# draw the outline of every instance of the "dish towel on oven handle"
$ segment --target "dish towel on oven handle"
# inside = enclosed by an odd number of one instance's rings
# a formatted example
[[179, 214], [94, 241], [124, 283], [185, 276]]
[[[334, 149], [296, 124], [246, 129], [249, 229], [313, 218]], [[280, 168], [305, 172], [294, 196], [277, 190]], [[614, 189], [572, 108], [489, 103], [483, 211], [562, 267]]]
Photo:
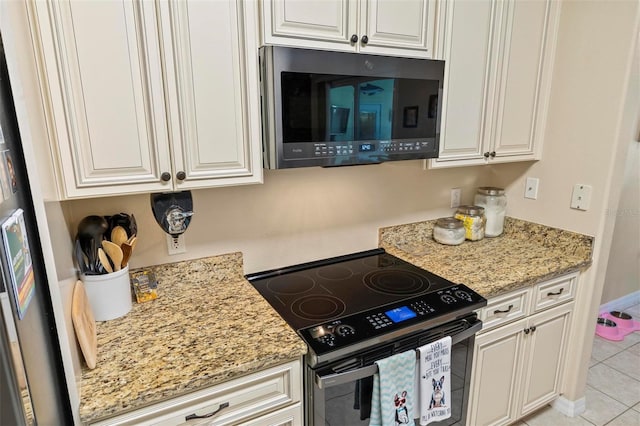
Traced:
[[413, 424], [413, 410], [415, 394], [414, 387], [416, 378], [416, 354], [414, 349], [376, 361], [378, 372], [374, 376], [371, 406], [370, 426], [396, 426]]
[[418, 349], [419, 353], [418, 370], [419, 368], [419, 392], [420, 414], [420, 425], [424, 426], [432, 422], [444, 420], [451, 416], [451, 386], [450, 373], [451, 351], [451, 337], [448, 336], [441, 339], [423, 346]]

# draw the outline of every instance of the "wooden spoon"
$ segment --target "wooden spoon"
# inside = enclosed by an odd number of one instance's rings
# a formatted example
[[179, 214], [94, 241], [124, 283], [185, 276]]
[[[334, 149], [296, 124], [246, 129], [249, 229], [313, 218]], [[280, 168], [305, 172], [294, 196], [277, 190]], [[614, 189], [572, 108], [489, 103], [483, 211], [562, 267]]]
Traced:
[[105, 240], [102, 241], [102, 246], [104, 250], [111, 260], [114, 266], [114, 271], [120, 271], [123, 257], [123, 251], [119, 246], [112, 242]]
[[116, 245], [120, 246], [125, 242], [126, 242], [128, 237], [127, 234], [126, 230], [121, 226], [117, 226], [112, 229], [111, 236], [111, 242], [115, 243]]
[[107, 272], [107, 273], [111, 273], [113, 272], [113, 268], [112, 268], [108, 258], [107, 255], [102, 248], [98, 248], [98, 255], [100, 262], [104, 268]]
[[123, 257], [122, 264], [122, 268], [126, 267], [135, 247], [137, 243], [137, 237], [133, 236], [133, 237], [129, 239], [130, 240], [122, 244]]

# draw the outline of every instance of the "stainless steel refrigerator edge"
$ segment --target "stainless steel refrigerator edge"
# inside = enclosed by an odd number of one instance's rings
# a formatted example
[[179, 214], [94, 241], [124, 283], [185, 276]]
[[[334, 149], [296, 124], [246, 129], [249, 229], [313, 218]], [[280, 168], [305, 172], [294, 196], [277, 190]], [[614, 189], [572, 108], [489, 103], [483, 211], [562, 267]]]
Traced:
[[[2, 403], [0, 414], [0, 424], [29, 424], [24, 402], [25, 393], [20, 384], [20, 362], [24, 364], [25, 384], [29, 394], [35, 423], [43, 425], [73, 424], [73, 420], [55, 319], [33, 201], [28, 179], [4, 51], [4, 47], [0, 47], [0, 122], [6, 143], [0, 146], [0, 151], [8, 150], [15, 166], [16, 190], [0, 203], [0, 224], [18, 208], [23, 209], [27, 227], [28, 238], [35, 275], [35, 292], [22, 320], [17, 317], [8, 270], [8, 264], [3, 251], [0, 251], [2, 266], [0, 288], [8, 302], [3, 303], [0, 318], [0, 365], [1, 373], [0, 392]], [[11, 356], [12, 341], [14, 349], [19, 344], [19, 355]]]

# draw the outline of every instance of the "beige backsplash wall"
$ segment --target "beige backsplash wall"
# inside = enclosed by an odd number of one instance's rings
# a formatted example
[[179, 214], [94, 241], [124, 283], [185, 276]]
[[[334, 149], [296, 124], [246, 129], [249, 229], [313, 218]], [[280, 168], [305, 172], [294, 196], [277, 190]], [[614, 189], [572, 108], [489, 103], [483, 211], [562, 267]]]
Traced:
[[246, 273], [377, 247], [379, 227], [451, 215], [454, 210], [449, 208], [451, 188], [462, 187], [464, 203], [472, 202], [475, 188], [487, 184], [488, 168], [472, 167], [437, 170], [423, 170], [424, 161], [415, 160], [375, 165], [335, 168], [311, 168], [284, 170], [265, 170], [264, 184], [192, 191], [195, 214], [185, 236], [187, 253], [168, 257], [164, 233], [153, 217], [148, 194], [63, 202], [69, 229], [74, 230], [83, 217], [90, 214], [104, 215], [125, 212], [135, 214], [139, 229], [139, 241], [131, 265], [136, 267], [202, 257], [236, 251], [243, 251]]

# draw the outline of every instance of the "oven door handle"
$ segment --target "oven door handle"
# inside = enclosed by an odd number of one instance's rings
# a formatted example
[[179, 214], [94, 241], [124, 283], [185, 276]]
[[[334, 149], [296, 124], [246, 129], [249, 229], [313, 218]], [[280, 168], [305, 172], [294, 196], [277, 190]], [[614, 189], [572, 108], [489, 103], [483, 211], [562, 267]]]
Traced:
[[[372, 376], [378, 372], [378, 367], [376, 363], [357, 369], [339, 373], [330, 374], [322, 376], [316, 373], [315, 376], [315, 381], [318, 388], [323, 389], [339, 385]], [[482, 329], [482, 322], [479, 320], [469, 328], [461, 332], [451, 336], [453, 345], [471, 337]]]

